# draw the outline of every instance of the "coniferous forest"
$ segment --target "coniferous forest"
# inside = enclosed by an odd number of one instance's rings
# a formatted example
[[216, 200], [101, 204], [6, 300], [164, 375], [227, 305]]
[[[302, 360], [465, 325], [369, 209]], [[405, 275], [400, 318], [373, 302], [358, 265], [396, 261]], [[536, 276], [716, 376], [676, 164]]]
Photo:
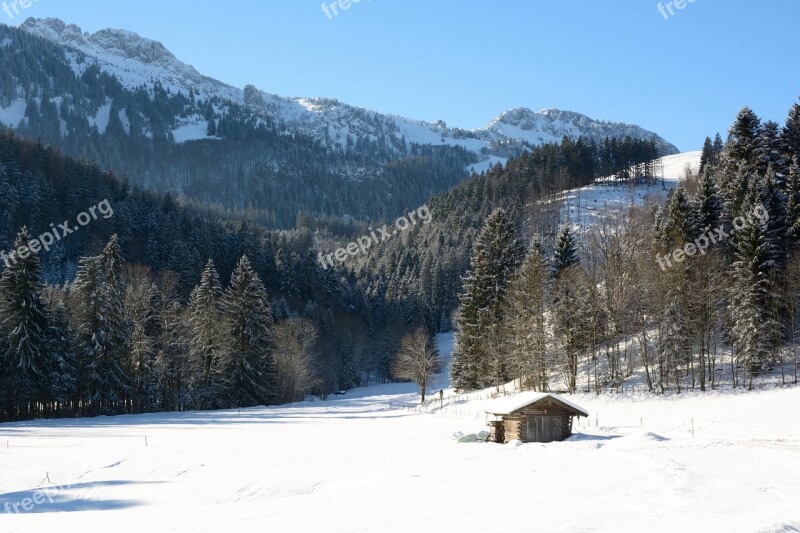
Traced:
[[[2, 420], [230, 407], [286, 402], [394, 378], [392, 368], [403, 334], [422, 325], [431, 333], [449, 330], [461, 287], [458, 281], [467, 268], [471, 242], [484, 217], [495, 205], [523, 197], [535, 202], [609, 172], [648, 167], [656, 151], [651, 142], [608, 140], [599, 146], [579, 140], [541, 147], [485, 174], [474, 176], [449, 193], [430, 199], [438, 218], [435, 224], [415, 227], [400, 239], [336, 270], [323, 270], [317, 260], [318, 250], [365, 233], [367, 224], [323, 216], [303, 216], [293, 231], [268, 230], [257, 220], [204, 207], [166, 195], [140, 190], [99, 167], [61, 155], [55, 148], [20, 139], [8, 130], [0, 135], [0, 198], [5, 207], [0, 231], [7, 248], [0, 285], [3, 346], [1, 372]], [[101, 218], [58, 241], [51, 249], [10, 259], [12, 253], [45, 231], [106, 200], [114, 216]], [[466, 199], [477, 203], [465, 210]]]
[[750, 108], [743, 108], [731, 127], [727, 141], [706, 139], [698, 174], [690, 173], [669, 195], [666, 204], [632, 209], [622, 217], [606, 219], [579, 241], [572, 228], [564, 225], [549, 248], [539, 226], [529, 231], [502, 206], [489, 215], [475, 241], [459, 304], [457, 349], [451, 369], [454, 384], [462, 391], [502, 385], [517, 378], [525, 389], [547, 390], [554, 378], [567, 390], [622, 390], [635, 370], [644, 369], [648, 391], [710, 390], [723, 386], [752, 388], [766, 372], [780, 373], [780, 383], [798, 383], [797, 335], [800, 304], [800, 168], [800, 105], [794, 104], [784, 126], [760, 120]]
[[[762, 122], [747, 108], [735, 119], [727, 142], [706, 140], [701, 169], [670, 193], [666, 205], [633, 209], [621, 219], [608, 221], [581, 238], [561, 222], [557, 199], [559, 192], [591, 183], [598, 176], [616, 175], [621, 188], [634, 180], [657, 181], [652, 145], [631, 141], [596, 144], [568, 140], [529, 151], [430, 200], [434, 221], [334, 271], [319, 268], [316, 251], [363, 233], [364, 225], [328, 217], [307, 217], [291, 232], [278, 232], [164, 195], [139, 190], [112, 174], [5, 131], [0, 139], [0, 192], [5, 210], [0, 231], [9, 251], [20, 248], [46, 228], [107, 199], [115, 215], [92, 223], [59, 242], [53, 249], [8, 262], [1, 277], [3, 354], [0, 377], [3, 419], [236, 407], [283, 402], [392, 379], [392, 368], [403, 334], [422, 325], [430, 333], [457, 328], [460, 339], [452, 370], [455, 385], [464, 390], [493, 386], [518, 378], [527, 387], [546, 390], [555, 377], [569, 390], [620, 388], [636, 368], [644, 367], [650, 390], [712, 389], [720, 386], [720, 365], [729, 365], [732, 386], [752, 386], [765, 369], [792, 368], [800, 293], [796, 249], [800, 199], [798, 171], [800, 108], [795, 104], [785, 126]], [[661, 270], [656, 259], [751, 211], [763, 205], [769, 217], [687, 261]], [[787, 370], [784, 380], [796, 380], [796, 371]]]

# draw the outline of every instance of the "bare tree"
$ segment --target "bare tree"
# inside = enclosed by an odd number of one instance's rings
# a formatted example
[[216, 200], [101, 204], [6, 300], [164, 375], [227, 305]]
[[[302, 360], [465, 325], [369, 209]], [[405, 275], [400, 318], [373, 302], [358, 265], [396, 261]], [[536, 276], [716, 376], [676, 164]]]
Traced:
[[403, 338], [393, 368], [393, 372], [396, 378], [414, 381], [420, 387], [421, 403], [424, 403], [427, 389], [431, 376], [440, 370], [440, 359], [438, 351], [431, 337], [424, 328], [420, 328]]
[[546, 288], [549, 280], [550, 270], [535, 240], [523, 265], [512, 280], [504, 317], [501, 337], [495, 346], [507, 354], [509, 369], [514, 377], [519, 379], [521, 389], [529, 389], [544, 391], [548, 388], [549, 378], [546, 357], [547, 336], [545, 322]]
[[141, 265], [127, 265], [126, 270], [126, 288], [124, 296], [124, 313], [130, 329], [127, 338], [128, 359], [126, 363], [126, 371], [131, 380], [132, 393], [129, 407], [136, 413], [145, 412], [154, 408], [155, 399], [154, 391], [148, 389], [148, 384], [153, 383], [153, 370], [155, 362], [155, 339], [154, 334], [157, 324], [155, 304], [157, 288], [154, 283], [152, 273], [148, 267]]
[[275, 327], [276, 345], [275, 360], [279, 378], [279, 401], [284, 402], [299, 401], [320, 383], [313, 370], [311, 362], [311, 352], [317, 337], [316, 329], [313, 323], [307, 319], [288, 319], [277, 323]]
[[786, 319], [789, 339], [791, 347], [794, 383], [798, 384], [798, 369], [800, 366], [800, 354], [798, 354], [796, 342], [800, 334], [800, 253], [795, 252], [791, 257], [787, 265], [786, 279], [787, 281], [787, 315]]

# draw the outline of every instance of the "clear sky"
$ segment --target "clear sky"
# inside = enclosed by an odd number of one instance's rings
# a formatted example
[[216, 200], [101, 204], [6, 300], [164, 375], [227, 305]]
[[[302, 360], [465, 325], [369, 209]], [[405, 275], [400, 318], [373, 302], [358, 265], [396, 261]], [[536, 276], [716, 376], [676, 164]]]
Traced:
[[327, 16], [318, 0], [36, 0], [13, 19], [0, 10], [0, 21], [18, 26], [26, 17], [57, 17], [93, 32], [104, 27], [124, 28], [164, 43], [178, 58], [196, 67], [200, 72], [239, 87], [249, 84], [279, 95], [334, 97], [353, 105], [414, 118], [445, 121], [451, 126], [479, 128], [504, 110], [523, 106], [537, 110], [550, 107], [581, 112], [595, 118], [634, 123], [656, 132], [683, 150], [699, 149], [705, 136], [726, 131], [740, 107], [750, 105], [761, 117], [783, 123], [789, 108], [800, 96], [800, 1], [788, 0], [671, 0], [685, 6], [681, 11], [664, 0], [664, 15], [660, 14], [656, 0], [362, 0]]

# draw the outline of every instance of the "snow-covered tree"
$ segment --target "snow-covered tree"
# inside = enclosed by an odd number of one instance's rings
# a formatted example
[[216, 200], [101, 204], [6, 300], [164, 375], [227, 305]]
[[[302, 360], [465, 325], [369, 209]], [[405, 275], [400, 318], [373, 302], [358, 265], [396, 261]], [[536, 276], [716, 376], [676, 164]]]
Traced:
[[0, 394], [9, 404], [13, 401], [16, 405], [8, 405], [6, 411], [12, 417], [28, 417], [36, 408], [34, 403], [44, 401], [49, 383], [50, 360], [47, 349], [48, 317], [40, 295], [42, 290], [40, 261], [37, 252], [31, 249], [26, 253], [19, 253], [20, 249], [27, 248], [30, 238], [27, 228], [23, 228], [16, 238], [15, 247], [17, 252], [0, 278], [0, 331], [3, 341], [0, 345]]
[[190, 333], [189, 340], [188, 361], [189, 367], [188, 384], [191, 403], [199, 408], [218, 408], [224, 406], [225, 396], [225, 373], [229, 366], [230, 350], [225, 338], [226, 333], [223, 321], [222, 308], [223, 291], [214, 262], [209, 260], [202, 274], [200, 283], [192, 292], [187, 312], [188, 329]]
[[[769, 236], [768, 223], [755, 218], [753, 221], [736, 234], [735, 260], [732, 266], [734, 276], [731, 288], [731, 300], [729, 311], [731, 326], [731, 336], [739, 358], [744, 368], [750, 385], [755, 375], [765, 368], [770, 358], [775, 341], [777, 324], [770, 301], [775, 295], [773, 282], [774, 262], [774, 248]], [[757, 204], [758, 194], [754, 187], [743, 207], [745, 212], [753, 210]]]
[[111, 414], [124, 411], [123, 403], [129, 388], [129, 378], [126, 373], [126, 329], [123, 298], [124, 291], [123, 264], [118, 238], [115, 234], [104, 249], [101, 255], [82, 259], [73, 285], [74, 309], [79, 346], [79, 379], [84, 405], [90, 414]]
[[516, 228], [503, 209], [497, 209], [487, 219], [473, 247], [470, 270], [464, 278], [464, 291], [461, 297], [458, 327], [458, 341], [451, 368], [454, 386], [461, 390], [475, 389], [498, 383], [505, 375], [505, 364], [500, 359], [500, 352], [492, 341], [493, 333], [500, 323], [509, 281], [523, 257], [524, 249], [518, 237]]
[[265, 287], [253, 269], [248, 257], [243, 256], [236, 267], [229, 286], [224, 296], [223, 306], [227, 327], [227, 333], [230, 344], [230, 358], [226, 374], [227, 378], [228, 392], [233, 404], [242, 407], [269, 403], [275, 400], [277, 391], [275, 363], [274, 359], [275, 343], [272, 311], [269, 305]]
[[553, 260], [553, 270], [556, 277], [562, 272], [568, 268], [579, 263], [577, 251], [577, 244], [572, 230], [569, 225], [564, 225], [561, 230], [556, 241]]

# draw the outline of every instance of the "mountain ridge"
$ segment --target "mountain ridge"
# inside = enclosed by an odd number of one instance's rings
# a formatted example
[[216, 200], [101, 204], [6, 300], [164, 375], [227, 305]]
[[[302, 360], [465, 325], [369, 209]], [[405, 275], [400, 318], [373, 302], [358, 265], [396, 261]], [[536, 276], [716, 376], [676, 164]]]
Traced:
[[488, 122], [486, 127], [477, 129], [450, 128], [442, 121], [432, 122], [385, 113], [347, 104], [333, 98], [281, 96], [267, 92], [249, 84], [240, 89], [200, 73], [192, 66], [180, 60], [160, 42], [123, 29], [101, 29], [94, 33], [83, 32], [79, 26], [53, 18], [30, 18], [21, 24], [20, 29], [59, 44], [77, 49], [96, 60], [102, 69], [118, 77], [123, 85], [131, 89], [144, 85], [151, 88], [157, 80], [166, 88], [175, 91], [198, 91], [199, 98], [220, 97], [247, 106], [277, 122], [285, 124], [287, 133], [298, 132], [320, 141], [330, 149], [348, 149], [350, 137], [364, 136], [372, 140], [384, 137], [391, 150], [401, 153], [403, 143], [462, 146], [486, 159], [492, 155], [507, 155], [495, 149], [499, 144], [516, 143], [524, 148], [562, 140], [565, 135], [574, 138], [583, 136], [598, 142], [604, 137], [621, 138], [627, 136], [655, 141], [663, 156], [680, 152], [675, 146], [653, 132], [636, 125], [596, 120], [577, 112], [548, 108], [536, 112], [526, 107], [518, 107], [503, 112]]

